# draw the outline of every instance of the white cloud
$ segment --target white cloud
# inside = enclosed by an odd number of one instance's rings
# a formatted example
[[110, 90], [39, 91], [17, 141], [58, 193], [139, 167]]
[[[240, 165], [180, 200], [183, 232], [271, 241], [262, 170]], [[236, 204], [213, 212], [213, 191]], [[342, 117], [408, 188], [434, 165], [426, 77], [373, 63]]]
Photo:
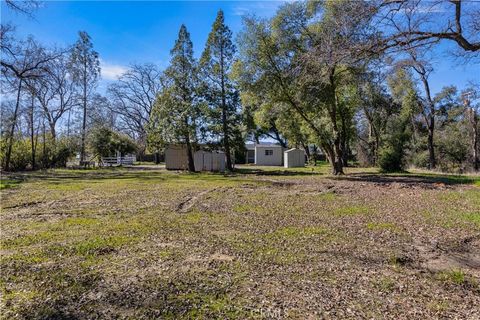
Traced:
[[122, 65], [112, 64], [107, 62], [103, 60], [100, 60], [101, 74], [102, 78], [106, 80], [117, 80], [120, 75], [124, 74], [127, 70], [128, 72], [128, 67]]

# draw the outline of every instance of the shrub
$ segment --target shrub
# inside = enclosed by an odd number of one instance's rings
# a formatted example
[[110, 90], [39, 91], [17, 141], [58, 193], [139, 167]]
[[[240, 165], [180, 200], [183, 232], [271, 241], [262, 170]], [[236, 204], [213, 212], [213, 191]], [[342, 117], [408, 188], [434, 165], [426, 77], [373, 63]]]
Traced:
[[391, 146], [388, 146], [381, 149], [379, 153], [379, 163], [378, 163], [380, 167], [383, 172], [395, 172], [402, 171], [404, 166], [403, 163], [403, 151], [399, 150]]
[[[26, 139], [18, 139], [14, 141], [12, 148], [10, 160], [9, 170], [14, 171], [19, 171], [27, 169], [31, 162], [31, 154], [30, 141]], [[5, 160], [7, 149], [7, 140], [2, 138], [1, 143], [0, 159], [3, 169], [5, 166]]]
[[428, 168], [429, 164], [429, 154], [428, 150], [419, 150], [419, 151], [412, 154], [411, 157], [411, 161], [414, 166], [420, 168]]
[[94, 154], [99, 156], [106, 157], [114, 155], [118, 151], [122, 154], [131, 153], [136, 151], [137, 147], [135, 143], [128, 137], [105, 127], [100, 127], [93, 130], [90, 143], [90, 146]]

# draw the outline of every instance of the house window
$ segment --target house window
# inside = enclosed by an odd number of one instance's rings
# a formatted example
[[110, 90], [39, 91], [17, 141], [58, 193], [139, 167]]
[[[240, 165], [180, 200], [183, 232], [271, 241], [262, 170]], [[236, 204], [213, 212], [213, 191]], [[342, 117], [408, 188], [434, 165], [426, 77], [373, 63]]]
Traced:
[[273, 154], [273, 150], [267, 150], [269, 149], [265, 150], [265, 156], [272, 156]]

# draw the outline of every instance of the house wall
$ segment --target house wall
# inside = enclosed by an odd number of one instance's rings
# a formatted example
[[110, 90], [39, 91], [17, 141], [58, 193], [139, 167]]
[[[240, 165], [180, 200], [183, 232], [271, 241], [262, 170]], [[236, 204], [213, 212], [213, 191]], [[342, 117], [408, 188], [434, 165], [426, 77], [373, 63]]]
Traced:
[[[283, 148], [278, 146], [271, 147], [265, 146], [256, 146], [255, 149], [255, 164], [257, 165], [278, 166], [282, 166], [283, 162]], [[267, 150], [272, 150], [272, 154], [270, 155], [266, 155], [265, 152]]]

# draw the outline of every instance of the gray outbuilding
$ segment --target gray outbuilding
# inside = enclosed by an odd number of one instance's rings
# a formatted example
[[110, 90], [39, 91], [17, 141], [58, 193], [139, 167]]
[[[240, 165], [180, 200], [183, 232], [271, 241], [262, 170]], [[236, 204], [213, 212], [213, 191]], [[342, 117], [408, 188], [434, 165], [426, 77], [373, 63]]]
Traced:
[[194, 153], [194, 159], [195, 171], [204, 171], [225, 172], [225, 153], [222, 151], [211, 151], [200, 150]]
[[288, 150], [284, 152], [284, 168], [300, 167], [304, 167], [305, 165], [305, 151], [300, 149], [293, 148]]
[[[206, 171], [225, 172], [225, 153], [222, 151], [214, 151], [198, 150], [193, 154], [194, 160], [195, 171]], [[188, 170], [188, 159], [187, 150], [185, 145], [168, 145], [165, 150], [165, 165], [167, 170]]]
[[283, 147], [279, 145], [269, 144], [255, 144], [255, 165], [274, 166], [282, 166], [283, 162]]
[[188, 161], [187, 150], [185, 146], [181, 145], [168, 145], [165, 149], [165, 165], [167, 170], [188, 170]]

